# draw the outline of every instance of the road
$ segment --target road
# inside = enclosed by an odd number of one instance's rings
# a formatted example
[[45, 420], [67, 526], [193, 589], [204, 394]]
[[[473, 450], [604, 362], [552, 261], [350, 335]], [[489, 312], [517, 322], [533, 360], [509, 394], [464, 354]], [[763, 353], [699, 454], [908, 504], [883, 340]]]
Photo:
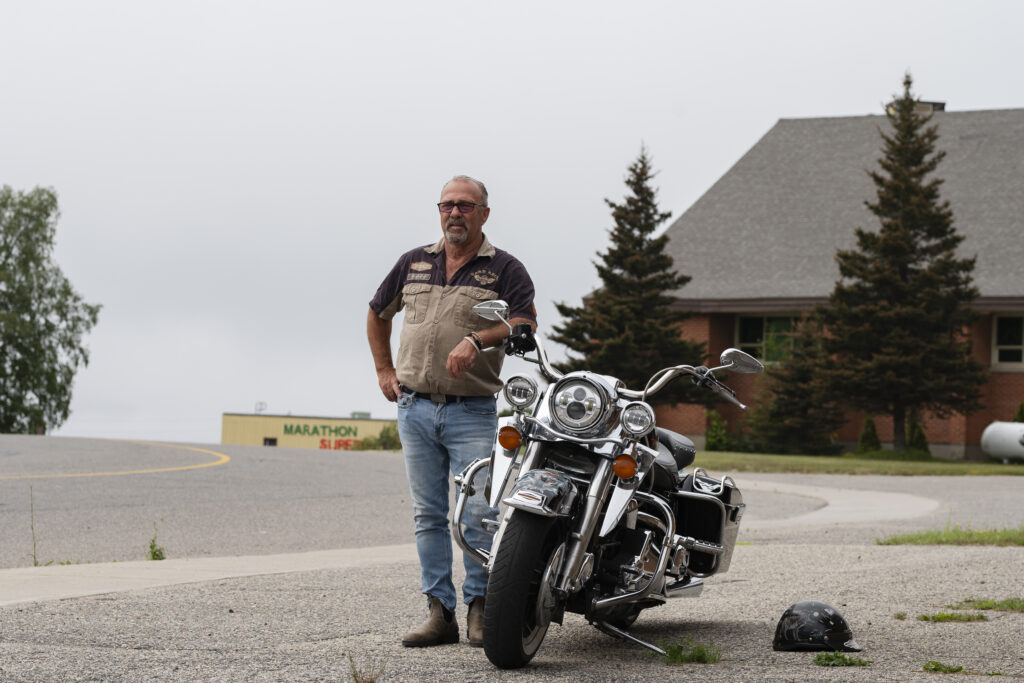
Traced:
[[[496, 672], [480, 651], [461, 645], [410, 651], [397, 645], [403, 631], [421, 620], [423, 610], [402, 461], [399, 455], [35, 437], [0, 436], [0, 567], [0, 597], [26, 582], [42, 585], [54, 577], [93, 574], [122, 581], [120, 588], [74, 598], [19, 601], [0, 608], [0, 681], [75, 680], [351, 680], [349, 657], [361, 668], [385, 662], [384, 680], [642, 680], [691, 677], [719, 680], [932, 680], [920, 668], [930, 659], [1024, 678], [1020, 646], [1024, 614], [992, 613], [986, 622], [934, 624], [914, 619], [970, 596], [997, 599], [1020, 596], [1024, 548], [878, 547], [873, 540], [894, 533], [947, 526], [1006, 527], [1024, 524], [1023, 479], [1015, 477], [849, 477], [830, 475], [735, 475], [748, 505], [730, 572], [710, 580], [701, 599], [674, 601], [643, 614], [633, 630], [641, 638], [672, 643], [684, 638], [722, 648], [720, 664], [669, 667], [632, 645], [603, 636], [574, 614], [552, 630], [528, 672]], [[788, 604], [809, 597], [832, 603], [846, 614], [871, 666], [830, 670], [813, 665], [813, 653], [774, 653], [770, 644], [776, 621]], [[154, 532], [170, 560], [142, 563]], [[204, 561], [227, 568], [219, 574], [184, 576]], [[161, 573], [171, 577], [137, 585], [129, 581]], [[32, 569], [32, 525], [37, 560], [54, 566]]]

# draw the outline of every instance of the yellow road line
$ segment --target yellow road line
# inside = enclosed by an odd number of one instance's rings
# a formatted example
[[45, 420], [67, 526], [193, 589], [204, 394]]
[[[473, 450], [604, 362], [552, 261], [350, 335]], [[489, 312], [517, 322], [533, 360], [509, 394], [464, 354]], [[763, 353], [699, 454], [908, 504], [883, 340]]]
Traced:
[[185, 466], [110, 472], [70, 473], [48, 474], [0, 476], [0, 480], [89, 477], [115, 476], [145, 474], [169, 472], [197, 469], [221, 465], [230, 461], [230, 457], [225, 454], [200, 448], [163, 443], [139, 441], [132, 441], [138, 444], [182, 449], [204, 453], [217, 456], [218, 460], [201, 464]]

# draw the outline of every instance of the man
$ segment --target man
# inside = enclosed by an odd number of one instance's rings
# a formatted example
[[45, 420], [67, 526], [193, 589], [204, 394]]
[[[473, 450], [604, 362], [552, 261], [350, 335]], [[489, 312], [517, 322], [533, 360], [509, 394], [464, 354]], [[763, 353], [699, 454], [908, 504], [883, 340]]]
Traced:
[[[452, 542], [448, 525], [449, 473], [458, 473], [476, 459], [490, 455], [497, 423], [495, 393], [501, 388], [500, 373], [504, 353], [496, 348], [510, 332], [503, 323], [496, 324], [472, 313], [471, 306], [493, 298], [508, 301], [512, 326], [523, 321], [535, 326], [534, 287], [523, 265], [508, 253], [493, 247], [481, 230], [490, 213], [485, 185], [469, 176], [456, 176], [443, 187], [439, 204], [442, 238], [435, 244], [414, 249], [401, 256], [371, 301], [366, 327], [381, 391], [388, 400], [397, 402], [399, 434], [403, 447], [414, 512], [416, 544], [421, 566], [422, 592], [428, 596], [428, 621], [403, 637], [403, 646], [418, 647], [459, 642], [459, 633], [455, 616], [456, 594], [452, 579]], [[471, 646], [482, 646], [482, 625], [487, 573], [480, 564], [465, 555], [464, 602], [469, 605], [467, 635]], [[467, 502], [465, 539], [472, 547], [490, 549], [492, 533], [483, 529], [481, 519], [497, 519], [497, 510], [486, 505], [482, 488]], [[391, 356], [391, 318], [405, 308], [396, 368]]]

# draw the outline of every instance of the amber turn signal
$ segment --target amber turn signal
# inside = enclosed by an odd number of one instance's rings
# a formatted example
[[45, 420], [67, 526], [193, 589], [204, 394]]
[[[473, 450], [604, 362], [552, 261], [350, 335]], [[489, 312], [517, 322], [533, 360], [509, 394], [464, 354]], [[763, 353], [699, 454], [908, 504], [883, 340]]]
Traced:
[[522, 442], [522, 437], [520, 433], [515, 427], [509, 426], [503, 426], [498, 433], [498, 442], [505, 450], [517, 450], [520, 446]]
[[629, 454], [623, 454], [616, 458], [613, 465], [613, 470], [616, 476], [622, 479], [631, 479], [636, 475], [638, 467], [636, 461]]

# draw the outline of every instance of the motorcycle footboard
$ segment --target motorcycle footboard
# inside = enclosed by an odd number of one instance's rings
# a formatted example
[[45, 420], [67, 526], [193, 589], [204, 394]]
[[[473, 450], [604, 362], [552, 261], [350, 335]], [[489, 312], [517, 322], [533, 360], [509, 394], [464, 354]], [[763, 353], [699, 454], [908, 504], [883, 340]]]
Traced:
[[720, 546], [721, 550], [715, 553], [700, 551], [699, 546], [690, 553], [689, 571], [695, 576], [709, 576], [713, 574], [728, 571], [738, 533], [739, 525], [745, 505], [742, 501], [742, 494], [729, 477], [719, 480], [709, 477], [698, 470], [696, 474], [690, 474], [684, 477], [679, 489], [671, 494], [672, 505], [675, 512], [679, 535], [690, 537], [710, 545]]

